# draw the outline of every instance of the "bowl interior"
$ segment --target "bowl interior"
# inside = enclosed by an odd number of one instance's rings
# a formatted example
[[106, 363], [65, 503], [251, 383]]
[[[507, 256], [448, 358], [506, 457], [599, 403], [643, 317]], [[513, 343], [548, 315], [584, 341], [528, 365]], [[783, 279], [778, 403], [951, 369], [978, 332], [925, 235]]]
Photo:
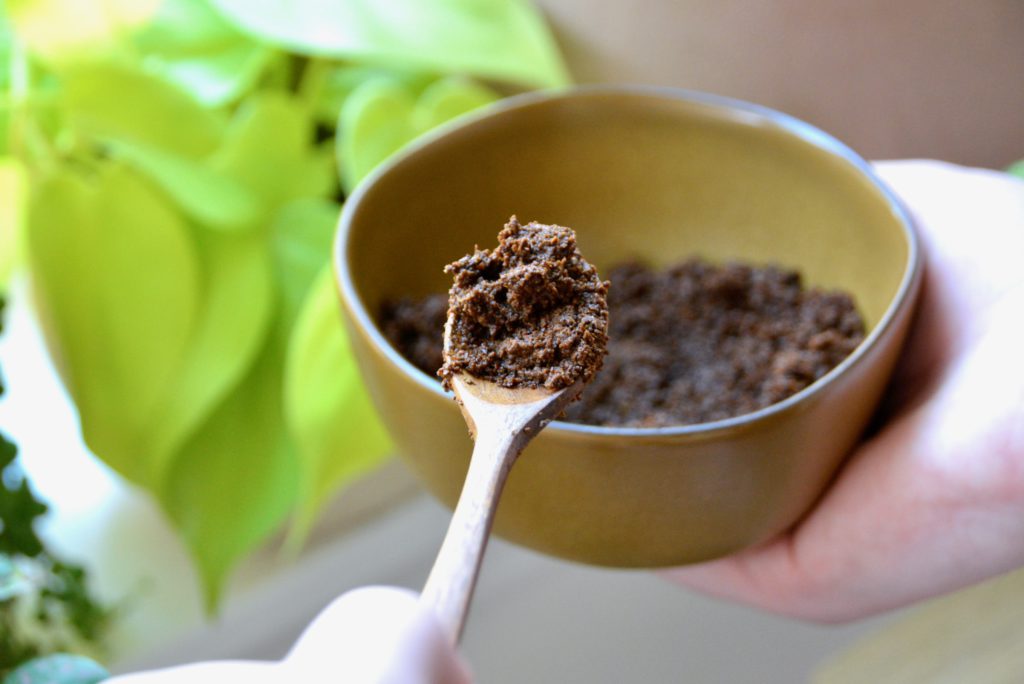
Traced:
[[894, 203], [844, 147], [805, 124], [753, 106], [646, 91], [595, 91], [519, 101], [440, 135], [397, 160], [363, 188], [352, 213], [343, 255], [359, 302], [375, 321], [382, 298], [445, 291], [450, 283], [441, 268], [476, 245], [493, 246], [498, 231], [509, 216], [570, 226], [576, 230], [582, 252], [601, 269], [627, 258], [639, 258], [661, 266], [695, 254], [716, 261], [735, 259], [798, 268], [809, 285], [851, 291], [869, 327], [876, 326], [895, 299], [907, 269], [912, 245]]

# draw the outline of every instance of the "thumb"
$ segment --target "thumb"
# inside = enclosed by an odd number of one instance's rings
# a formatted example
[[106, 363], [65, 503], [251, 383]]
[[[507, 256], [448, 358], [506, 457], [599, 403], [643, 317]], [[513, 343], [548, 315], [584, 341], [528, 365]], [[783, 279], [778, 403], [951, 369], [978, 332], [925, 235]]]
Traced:
[[470, 684], [471, 680], [464, 662], [448, 642], [440, 626], [429, 609], [420, 605], [417, 594], [409, 590], [390, 587], [367, 587], [348, 592], [333, 602], [319, 614], [297, 641], [287, 659], [289, 666], [308, 674], [303, 681], [317, 681], [327, 672], [337, 673], [340, 681], [363, 684]]

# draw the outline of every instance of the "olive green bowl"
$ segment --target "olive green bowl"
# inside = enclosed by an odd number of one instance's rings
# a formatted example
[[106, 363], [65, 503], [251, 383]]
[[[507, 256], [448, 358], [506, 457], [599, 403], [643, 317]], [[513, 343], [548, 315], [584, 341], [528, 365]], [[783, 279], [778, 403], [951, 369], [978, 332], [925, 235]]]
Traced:
[[652, 567], [703, 561], [745, 548], [786, 530], [814, 504], [864, 429], [886, 385], [905, 337], [920, 279], [921, 255], [909, 215], [863, 160], [829, 135], [786, 115], [754, 105], [699, 93], [660, 89], [600, 87], [517, 97], [437, 133], [383, 165], [348, 199], [340, 221], [335, 264], [345, 318], [360, 371], [397, 448], [427, 488], [449, 507], [457, 502], [472, 446], [457, 405], [433, 378], [412, 367], [386, 340], [375, 322], [383, 298], [445, 291], [449, 284], [442, 267], [478, 245], [491, 247], [508, 216], [574, 227], [582, 253], [600, 269], [630, 256], [665, 265], [689, 256], [779, 264], [799, 269], [809, 285], [851, 291], [870, 331], [864, 343], [836, 369], [797, 395], [760, 411], [724, 421], [682, 427], [639, 429], [595, 427], [553, 422], [530, 444], [514, 467], [499, 508], [494, 531], [504, 538], [555, 556], [605, 566]]

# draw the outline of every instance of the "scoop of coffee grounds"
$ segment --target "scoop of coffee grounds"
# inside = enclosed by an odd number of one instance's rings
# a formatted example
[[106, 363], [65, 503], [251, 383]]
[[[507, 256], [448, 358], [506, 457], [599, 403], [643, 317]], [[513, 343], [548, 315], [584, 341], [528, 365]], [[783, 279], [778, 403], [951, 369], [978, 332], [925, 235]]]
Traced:
[[[727, 418], [758, 410], [804, 389], [841, 362], [864, 338], [864, 325], [848, 294], [803, 288], [798, 272], [772, 267], [754, 267], [736, 263], [719, 266], [693, 259], [660, 272], [637, 263], [621, 264], [611, 270], [608, 303], [611, 316], [608, 349], [603, 368], [566, 413], [565, 420], [592, 425], [651, 427], [683, 425]], [[406, 317], [423, 321], [432, 316], [433, 323], [420, 325], [417, 330], [430, 330], [428, 339], [397, 339], [389, 333], [388, 307], [382, 310], [382, 327], [399, 350], [426, 373], [435, 374], [443, 340], [443, 321], [434, 314], [440, 294], [418, 300], [407, 300]], [[412, 356], [417, 344], [434, 350], [434, 361], [424, 364]]]
[[532, 222], [522, 226], [514, 216], [498, 235], [499, 245], [492, 251], [478, 249], [444, 268], [455, 279], [449, 294], [450, 339], [439, 374], [447, 385], [453, 376], [463, 373], [507, 387], [561, 389], [581, 380], [587, 383], [599, 369], [606, 352], [608, 324], [607, 285], [577, 249], [575, 233], [569, 228]]

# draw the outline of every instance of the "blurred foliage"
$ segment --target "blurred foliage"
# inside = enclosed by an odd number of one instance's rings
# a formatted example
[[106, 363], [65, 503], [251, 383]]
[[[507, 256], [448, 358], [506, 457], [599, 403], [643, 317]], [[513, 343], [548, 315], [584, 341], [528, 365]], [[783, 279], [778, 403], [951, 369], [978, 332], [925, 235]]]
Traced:
[[[86, 573], [82, 567], [61, 561], [47, 548], [35, 531], [35, 521], [47, 512], [47, 506], [36, 497], [16, 462], [17, 448], [0, 432], [0, 677], [8, 676], [3, 681], [29, 682], [36, 681], [58, 682], [64, 680], [27, 677], [26, 671], [18, 671], [21, 678], [13, 677], [13, 669], [41, 656], [69, 650], [95, 654], [101, 651], [112, 613], [92, 598], [87, 588]], [[2, 332], [4, 302], [0, 298], [0, 332]], [[0, 373], [0, 396], [4, 391], [3, 379]]]
[[523, 0], [391, 0], [385, 3], [373, 0], [211, 0], [212, 4], [245, 33], [302, 54], [340, 58], [439, 73], [464, 73], [534, 87], [555, 87], [567, 84], [568, 78], [552, 36], [538, 13]]
[[1011, 165], [1007, 170], [1011, 174], [1019, 177], [1024, 179], [1024, 159]]
[[567, 76], [551, 35], [529, 0], [236, 0], [7, 0], [0, 14], [0, 292], [16, 264], [27, 266], [50, 351], [77, 407], [86, 444], [100, 459], [158, 499], [194, 555], [211, 610], [234, 564], [292, 518], [291, 541], [300, 544], [322, 505], [343, 485], [381, 461], [391, 448], [358, 377], [340, 318], [327, 261], [342, 198], [376, 166], [427, 130], [499, 99], [490, 81], [509, 89], [563, 85]]

